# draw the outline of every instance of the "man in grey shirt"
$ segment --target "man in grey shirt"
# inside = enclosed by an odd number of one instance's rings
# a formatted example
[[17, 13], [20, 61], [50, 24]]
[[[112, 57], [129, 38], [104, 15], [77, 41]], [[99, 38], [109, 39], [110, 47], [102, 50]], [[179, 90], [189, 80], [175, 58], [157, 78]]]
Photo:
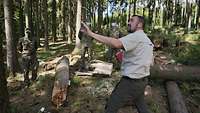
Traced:
[[121, 69], [122, 78], [116, 86], [111, 95], [109, 100], [108, 101], [105, 109], [105, 113], [117, 113], [119, 109], [120, 108], [129, 101], [131, 100], [134, 102], [139, 113], [150, 113], [147, 108], [147, 106], [145, 102], [144, 101], [144, 93], [145, 85], [146, 87], [148, 81], [146, 77], [150, 75], [150, 65], [152, 64], [153, 60], [153, 44], [144, 32], [143, 30], [144, 22], [144, 18], [141, 16], [137, 15], [133, 15], [128, 22], [128, 30], [129, 34], [128, 35], [118, 39], [104, 36], [94, 33], [90, 30], [88, 26], [83, 23], [82, 23], [84, 27], [81, 28], [81, 31], [92, 37], [98, 41], [114, 48], [122, 49], [124, 50], [123, 55], [124, 56], [122, 60]]

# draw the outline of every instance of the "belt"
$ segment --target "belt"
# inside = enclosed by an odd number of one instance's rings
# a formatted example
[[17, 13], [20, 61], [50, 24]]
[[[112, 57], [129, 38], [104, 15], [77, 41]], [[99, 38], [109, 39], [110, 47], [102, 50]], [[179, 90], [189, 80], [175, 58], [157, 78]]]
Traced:
[[121, 77], [125, 79], [136, 80], [140, 80], [144, 81], [148, 79], [147, 75], [146, 77], [138, 78], [131, 78], [127, 76], [126, 76]]

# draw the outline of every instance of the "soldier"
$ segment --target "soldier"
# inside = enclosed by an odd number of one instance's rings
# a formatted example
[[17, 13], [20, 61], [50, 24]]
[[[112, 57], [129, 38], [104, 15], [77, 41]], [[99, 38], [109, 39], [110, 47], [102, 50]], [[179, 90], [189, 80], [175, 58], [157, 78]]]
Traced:
[[[87, 35], [83, 34], [80, 32], [79, 33], [79, 37], [81, 41], [82, 46], [81, 59], [80, 67], [79, 71], [83, 71], [81, 72], [86, 71], [88, 71], [89, 68], [88, 63], [92, 58], [92, 52], [91, 47], [92, 49], [91, 45], [92, 47], [92, 38], [88, 37]], [[89, 23], [85, 23], [89, 26], [92, 24]], [[86, 55], [87, 53], [87, 57]]]
[[[111, 25], [111, 31], [112, 31], [110, 35], [112, 37], [117, 38], [115, 39], [119, 38], [119, 33], [120, 35], [119, 31], [119, 27], [117, 23], [113, 22]], [[108, 62], [112, 62], [114, 52], [117, 50], [111, 47], [109, 47], [107, 52], [107, 56]]]
[[30, 84], [29, 73], [30, 69], [32, 71], [32, 75], [31, 80], [36, 80], [37, 76], [37, 72], [39, 64], [38, 59], [37, 61], [36, 48], [37, 50], [35, 43], [33, 43], [29, 40], [29, 36], [30, 32], [27, 28], [25, 31], [26, 31], [26, 35], [24, 37], [20, 38], [18, 44], [18, 48], [21, 53], [22, 57], [22, 66], [24, 77], [24, 82], [26, 86], [29, 86]]

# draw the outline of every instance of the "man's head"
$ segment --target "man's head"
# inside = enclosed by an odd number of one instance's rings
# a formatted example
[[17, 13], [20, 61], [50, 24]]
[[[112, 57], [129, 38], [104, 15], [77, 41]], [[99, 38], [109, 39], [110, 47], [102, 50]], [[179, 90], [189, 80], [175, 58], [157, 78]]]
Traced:
[[128, 32], [131, 33], [132, 33], [138, 30], [142, 30], [144, 26], [144, 17], [142, 16], [136, 15], [135, 15], [131, 16], [131, 17], [128, 21]]

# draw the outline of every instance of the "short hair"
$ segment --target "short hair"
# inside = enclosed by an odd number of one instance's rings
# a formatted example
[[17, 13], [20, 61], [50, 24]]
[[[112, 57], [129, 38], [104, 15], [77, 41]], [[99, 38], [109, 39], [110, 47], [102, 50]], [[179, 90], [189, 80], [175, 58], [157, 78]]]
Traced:
[[140, 21], [143, 25], [143, 28], [145, 24], [144, 17], [139, 15], [132, 15], [133, 18], [135, 16], [139, 18], [139, 23]]

